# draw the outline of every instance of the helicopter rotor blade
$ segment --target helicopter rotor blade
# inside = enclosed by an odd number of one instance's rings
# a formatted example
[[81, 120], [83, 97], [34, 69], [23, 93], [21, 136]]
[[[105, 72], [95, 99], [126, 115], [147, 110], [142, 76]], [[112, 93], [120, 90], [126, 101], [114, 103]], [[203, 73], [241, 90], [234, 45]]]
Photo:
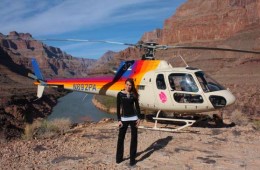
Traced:
[[38, 39], [29, 38], [31, 39], [25, 39], [17, 37], [18, 38], [6, 38], [4, 39], [14, 40], [18, 40], [37, 41], [63, 41], [72, 42], [93, 42], [104, 43], [113, 44], [130, 46], [140, 48], [146, 48], [155, 50], [176, 49], [187, 49], [206, 50], [227, 51], [236, 52], [249, 53], [256, 54], [260, 54], [260, 51], [245, 50], [228, 48], [209, 47], [201, 46], [180, 46], [176, 45], [176, 46], [165, 45], [161, 45], [154, 43], [148, 43], [144, 42], [135, 44], [129, 43], [119, 42], [115, 41], [101, 40], [95, 40], [77, 39], [58, 39], [54, 38]]
[[94, 40], [78, 39], [58, 39], [54, 38], [38, 39], [30, 39], [14, 38], [7, 38], [5, 39], [12, 40], [20, 40], [35, 41], [35, 40], [38, 41], [56, 41], [56, 42], [60, 41], [65, 42], [63, 41], [68, 42], [92, 42], [105, 43], [114, 44], [121, 45], [132, 46], [136, 46], [136, 44], [126, 43], [113, 41], [101, 40]]
[[[223, 48], [211, 47], [195, 46], [194, 46], [163, 46], [164, 49], [172, 48], [173, 49], [190, 49], [205, 50], [209, 50], [224, 51], [239, 52], [245, 53], [260, 54], [260, 51], [243, 50], [239, 49]], [[159, 49], [161, 49], [160, 45], [158, 48]]]
[[124, 45], [131, 46], [135, 46], [135, 44], [125, 43], [113, 41], [101, 40], [92, 40], [76, 39], [53, 39], [47, 38], [49, 39], [41, 39], [41, 41], [63, 41], [78, 42], [93, 42], [106, 43], [113, 44]]

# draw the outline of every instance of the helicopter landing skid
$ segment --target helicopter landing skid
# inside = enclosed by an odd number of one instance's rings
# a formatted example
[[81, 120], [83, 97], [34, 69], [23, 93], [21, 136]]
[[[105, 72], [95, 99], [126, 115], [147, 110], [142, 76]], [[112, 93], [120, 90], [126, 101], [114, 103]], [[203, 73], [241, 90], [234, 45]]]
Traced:
[[[156, 115], [157, 116], [152, 118], [156, 121], [155, 122], [154, 127], [150, 127], [140, 126], [137, 128], [143, 129], [156, 130], [161, 131], [172, 132], [176, 132], [187, 127], [193, 126], [192, 125], [196, 122], [198, 121], [194, 120], [181, 119], [165, 118], [159, 118], [159, 113], [160, 115], [161, 110], [159, 110]], [[186, 124], [184, 125], [183, 125], [177, 128], [167, 128], [157, 127], [158, 120], [172, 121], [175, 122], [183, 122]]]

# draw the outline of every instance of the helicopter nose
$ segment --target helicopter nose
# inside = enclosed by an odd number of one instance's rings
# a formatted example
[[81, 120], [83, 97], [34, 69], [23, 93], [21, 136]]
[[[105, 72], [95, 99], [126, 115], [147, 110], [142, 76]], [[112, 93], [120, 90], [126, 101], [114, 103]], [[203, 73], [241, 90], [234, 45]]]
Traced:
[[227, 107], [228, 105], [232, 105], [235, 101], [236, 99], [234, 95], [228, 90], [230, 89], [227, 89], [225, 95], [226, 103]]
[[210, 93], [209, 99], [214, 108], [220, 108], [230, 105], [234, 103], [236, 99], [234, 95], [227, 89], [228, 90], [223, 90]]

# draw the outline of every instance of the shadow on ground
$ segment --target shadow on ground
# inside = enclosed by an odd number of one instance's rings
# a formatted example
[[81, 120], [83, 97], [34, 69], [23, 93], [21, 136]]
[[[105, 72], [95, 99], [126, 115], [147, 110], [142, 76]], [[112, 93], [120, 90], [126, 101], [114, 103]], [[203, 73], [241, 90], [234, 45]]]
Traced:
[[172, 140], [172, 136], [168, 136], [165, 138], [159, 139], [151, 144], [149, 147], [142, 151], [137, 153], [137, 156], [144, 154], [139, 160], [136, 161], [138, 162], [143, 161], [145, 159], [151, 156], [154, 152], [162, 149]]

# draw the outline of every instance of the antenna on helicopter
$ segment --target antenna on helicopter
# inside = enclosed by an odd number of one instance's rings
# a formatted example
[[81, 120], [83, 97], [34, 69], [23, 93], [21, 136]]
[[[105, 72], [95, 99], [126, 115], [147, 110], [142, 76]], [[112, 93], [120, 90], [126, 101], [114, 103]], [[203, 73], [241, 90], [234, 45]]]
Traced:
[[189, 68], [189, 66], [186, 61], [185, 61], [181, 55], [179, 55], [179, 56], [185, 64], [187, 68], [188, 66]]

